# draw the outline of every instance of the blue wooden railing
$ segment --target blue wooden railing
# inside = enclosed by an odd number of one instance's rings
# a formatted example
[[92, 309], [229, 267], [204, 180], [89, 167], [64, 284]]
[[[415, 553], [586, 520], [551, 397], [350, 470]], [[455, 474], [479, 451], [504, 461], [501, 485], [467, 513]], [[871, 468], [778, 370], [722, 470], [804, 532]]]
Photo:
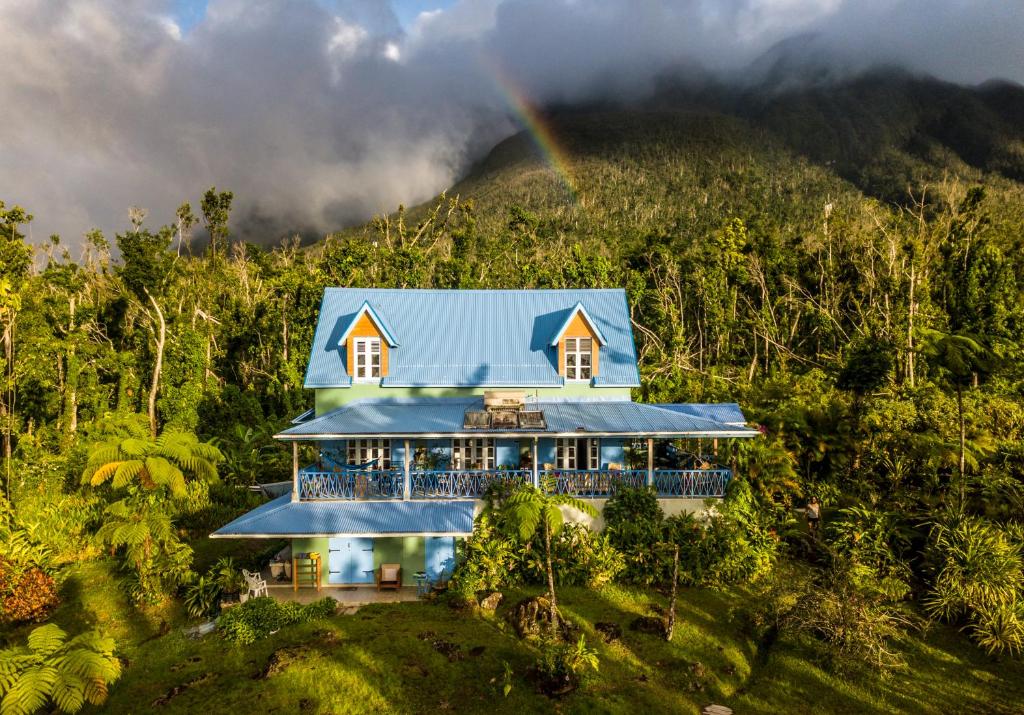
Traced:
[[704, 498], [723, 497], [727, 486], [732, 476], [732, 470], [723, 468], [713, 469], [665, 470], [654, 470], [653, 485], [659, 496], [668, 497], [697, 498]]
[[624, 487], [641, 487], [646, 484], [647, 470], [586, 470], [556, 469], [542, 471], [540, 477], [543, 484], [547, 484], [551, 493], [587, 498], [608, 498], [616, 491]]
[[477, 498], [482, 497], [492, 482], [503, 481], [526, 483], [532, 482], [532, 472], [528, 469], [509, 469], [507, 470], [415, 470], [410, 473], [412, 498], [436, 498], [440, 499], [457, 498]]
[[[299, 495], [302, 500], [402, 499], [404, 487], [404, 475], [401, 469], [376, 470], [321, 471], [307, 467], [299, 472]], [[453, 499], [482, 497], [491, 483], [498, 481], [528, 483], [532, 482], [532, 471], [528, 469], [480, 470], [416, 470], [410, 472], [410, 496], [414, 499]], [[647, 483], [647, 470], [583, 470], [553, 469], [540, 471], [541, 482], [553, 493], [576, 496], [582, 498], [607, 498], [623, 487], [644, 487]], [[728, 468], [658, 470], [653, 472], [653, 486], [659, 497], [698, 498], [722, 497], [733, 473]]]
[[404, 478], [402, 470], [320, 471], [306, 469], [299, 472], [299, 495], [302, 500], [384, 499], [399, 499], [403, 498]]

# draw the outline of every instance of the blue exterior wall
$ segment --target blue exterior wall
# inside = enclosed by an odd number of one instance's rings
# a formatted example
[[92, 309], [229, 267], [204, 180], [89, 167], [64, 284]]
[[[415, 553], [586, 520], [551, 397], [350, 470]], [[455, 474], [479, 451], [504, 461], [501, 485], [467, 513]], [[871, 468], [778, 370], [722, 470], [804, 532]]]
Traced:
[[556, 443], [554, 438], [542, 438], [538, 440], [538, 467], [541, 468], [547, 463], [554, 464], [556, 457]]
[[605, 438], [600, 440], [600, 467], [607, 470], [609, 464], [613, 463], [625, 466], [624, 439]]
[[502, 439], [495, 440], [495, 466], [500, 467], [504, 466], [511, 467], [518, 467], [520, 463], [520, 449], [518, 440]]

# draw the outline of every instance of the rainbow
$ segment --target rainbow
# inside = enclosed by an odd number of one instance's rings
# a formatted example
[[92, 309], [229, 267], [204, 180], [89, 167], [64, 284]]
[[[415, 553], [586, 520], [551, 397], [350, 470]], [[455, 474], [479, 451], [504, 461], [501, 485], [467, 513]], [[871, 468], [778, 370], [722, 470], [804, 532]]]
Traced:
[[571, 168], [569, 155], [554, 132], [547, 117], [533, 104], [520, 86], [505, 73], [495, 63], [490, 63], [496, 84], [509, 107], [528, 132], [541, 154], [542, 158], [555, 174], [568, 191], [571, 201], [575, 204], [577, 197], [577, 189]]

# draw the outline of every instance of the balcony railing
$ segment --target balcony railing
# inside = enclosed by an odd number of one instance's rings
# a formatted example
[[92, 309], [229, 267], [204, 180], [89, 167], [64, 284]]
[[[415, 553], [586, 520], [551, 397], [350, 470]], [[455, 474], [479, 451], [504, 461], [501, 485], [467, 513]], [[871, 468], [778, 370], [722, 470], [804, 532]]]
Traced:
[[404, 475], [402, 470], [322, 471], [307, 469], [299, 472], [299, 496], [301, 500], [403, 499]]
[[524, 483], [530, 483], [532, 479], [532, 471], [527, 469], [514, 469], [512, 470], [417, 470], [410, 473], [412, 498], [478, 498], [483, 496], [491, 483], [502, 481]]
[[[322, 471], [307, 467], [299, 472], [299, 498], [305, 500], [403, 499], [404, 475], [401, 469], [377, 470]], [[410, 496], [414, 499], [473, 499], [483, 497], [491, 483], [498, 482], [532, 483], [532, 471], [528, 469], [480, 470], [425, 470], [415, 469], [410, 471]], [[540, 471], [541, 484], [550, 484], [550, 492], [585, 498], [607, 498], [623, 487], [642, 487], [647, 484], [648, 474], [646, 470], [582, 470], [555, 469]], [[653, 486], [659, 497], [696, 498], [722, 497], [733, 472], [728, 469], [653, 470]]]

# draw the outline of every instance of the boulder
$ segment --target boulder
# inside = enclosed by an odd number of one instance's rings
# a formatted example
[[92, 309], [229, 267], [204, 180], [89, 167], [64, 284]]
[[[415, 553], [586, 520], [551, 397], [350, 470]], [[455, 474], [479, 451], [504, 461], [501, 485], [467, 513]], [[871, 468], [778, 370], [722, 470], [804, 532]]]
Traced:
[[481, 592], [478, 596], [478, 601], [481, 608], [485, 610], [492, 611], [496, 610], [503, 600], [503, 594], [499, 591], [492, 591], [490, 592]]
[[610, 622], [596, 622], [594, 625], [595, 630], [600, 633], [604, 641], [608, 643], [621, 639], [622, 633], [622, 628], [618, 624]]
[[523, 599], [512, 608], [507, 615], [508, 620], [520, 638], [539, 636], [550, 629], [551, 623], [550, 609], [551, 603], [549, 599], [544, 596], [538, 596]]

